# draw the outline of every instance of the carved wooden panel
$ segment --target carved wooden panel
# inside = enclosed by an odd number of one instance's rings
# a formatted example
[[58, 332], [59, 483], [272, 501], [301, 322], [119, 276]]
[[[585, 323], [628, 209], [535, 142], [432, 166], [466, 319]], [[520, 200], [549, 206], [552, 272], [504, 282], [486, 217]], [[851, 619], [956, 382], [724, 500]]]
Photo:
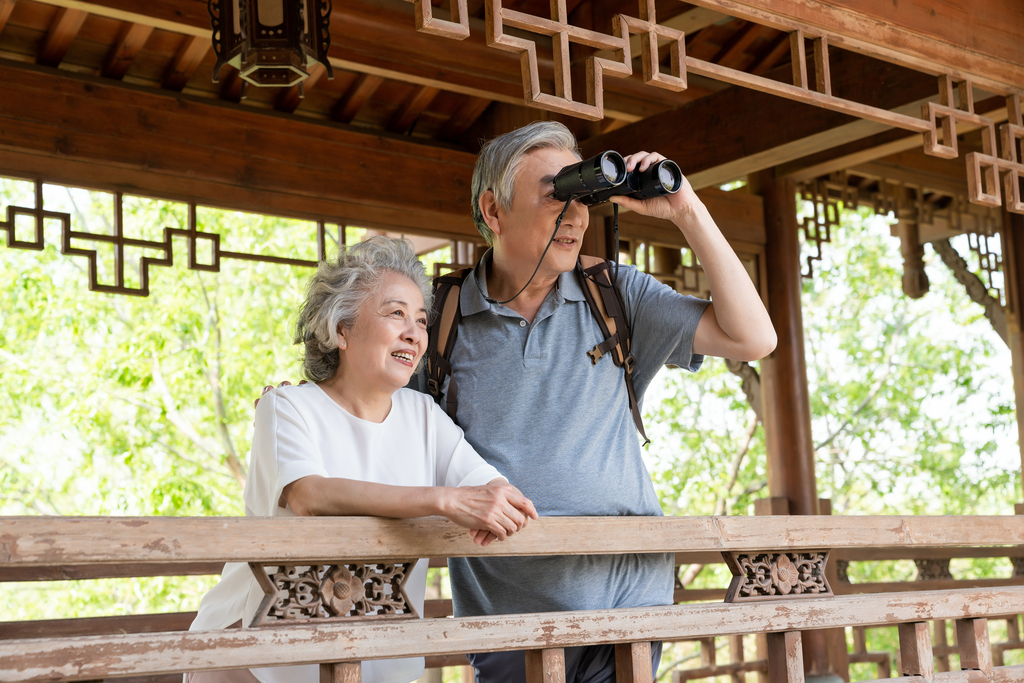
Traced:
[[414, 618], [418, 616], [406, 593], [405, 585], [415, 561], [397, 562], [384, 561], [372, 563], [312, 564], [303, 566], [250, 563], [250, 567], [265, 593], [250, 626], [261, 626], [285, 621], [348, 620], [362, 618]]
[[734, 552], [722, 554], [733, 575], [725, 600], [731, 602], [833, 596], [832, 590], [825, 576], [825, 567], [829, 554], [829, 550], [796, 552]]
[[831, 241], [832, 230], [840, 223], [841, 204], [851, 208], [857, 206], [858, 198], [855, 190], [846, 183], [845, 173], [833, 174], [828, 181], [821, 179], [806, 183], [801, 183], [798, 187], [800, 198], [809, 203], [811, 210], [809, 214], [804, 216], [799, 225], [809, 251], [805, 259], [806, 269], [801, 274], [806, 278], [813, 277], [813, 261], [820, 261], [822, 257], [822, 245]]

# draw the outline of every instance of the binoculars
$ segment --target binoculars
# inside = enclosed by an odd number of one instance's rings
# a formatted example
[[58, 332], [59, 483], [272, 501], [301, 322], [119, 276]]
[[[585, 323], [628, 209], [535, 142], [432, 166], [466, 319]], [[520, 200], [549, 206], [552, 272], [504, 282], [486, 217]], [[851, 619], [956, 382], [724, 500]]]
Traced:
[[635, 170], [627, 172], [625, 158], [615, 151], [607, 151], [561, 169], [554, 179], [554, 199], [565, 202], [575, 198], [585, 205], [590, 206], [605, 202], [614, 196], [626, 196], [639, 199], [646, 199], [676, 193], [682, 186], [682, 173], [677, 164], [669, 159], [652, 164], [646, 171]]

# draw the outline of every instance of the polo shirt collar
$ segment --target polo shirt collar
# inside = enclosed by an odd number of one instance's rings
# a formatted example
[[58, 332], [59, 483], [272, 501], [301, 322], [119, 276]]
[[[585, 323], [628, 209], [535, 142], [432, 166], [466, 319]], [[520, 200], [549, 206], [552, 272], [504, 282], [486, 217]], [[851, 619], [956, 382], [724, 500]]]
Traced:
[[[493, 306], [487, 302], [485, 297], [489, 296], [487, 288], [487, 274], [492, 258], [492, 250], [488, 249], [482, 257], [477, 265], [467, 277], [460, 293], [460, 305], [463, 316], [472, 315], [489, 309]], [[566, 301], [585, 301], [585, 296], [581, 288], [574, 271], [561, 273], [556, 284], [556, 294]]]

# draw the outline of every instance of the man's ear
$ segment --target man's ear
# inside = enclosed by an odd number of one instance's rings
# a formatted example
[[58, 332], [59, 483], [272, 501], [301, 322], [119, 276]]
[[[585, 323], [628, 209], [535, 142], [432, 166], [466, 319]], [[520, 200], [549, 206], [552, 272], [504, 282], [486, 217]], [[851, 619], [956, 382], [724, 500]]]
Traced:
[[481, 213], [487, 225], [495, 235], [501, 235], [501, 226], [498, 214], [499, 206], [497, 202], [493, 191], [489, 189], [480, 195], [478, 202]]

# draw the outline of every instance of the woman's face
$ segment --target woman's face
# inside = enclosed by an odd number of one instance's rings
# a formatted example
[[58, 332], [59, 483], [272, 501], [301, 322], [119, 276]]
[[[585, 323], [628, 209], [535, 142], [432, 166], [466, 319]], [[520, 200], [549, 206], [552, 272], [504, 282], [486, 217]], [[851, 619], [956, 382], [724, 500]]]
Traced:
[[392, 272], [385, 275], [378, 290], [361, 306], [354, 327], [339, 332], [339, 345], [346, 372], [363, 383], [367, 388], [392, 392], [406, 386], [426, 348], [427, 340], [427, 315], [422, 294], [417, 285], [406, 276]]

